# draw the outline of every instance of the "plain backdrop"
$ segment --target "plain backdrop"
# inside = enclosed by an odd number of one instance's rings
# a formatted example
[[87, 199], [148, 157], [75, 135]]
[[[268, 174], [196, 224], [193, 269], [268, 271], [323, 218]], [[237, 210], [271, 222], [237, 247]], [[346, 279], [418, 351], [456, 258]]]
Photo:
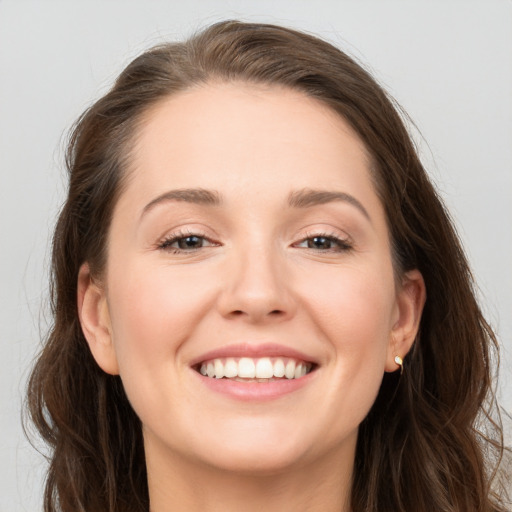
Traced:
[[25, 440], [20, 420], [27, 374], [48, 323], [47, 292], [49, 238], [65, 189], [62, 149], [66, 131], [88, 105], [106, 91], [118, 73], [140, 51], [163, 40], [183, 38], [204, 25], [227, 18], [278, 23], [307, 30], [328, 39], [363, 63], [408, 112], [418, 128], [414, 132], [423, 160], [450, 209], [468, 253], [480, 291], [481, 303], [502, 342], [501, 400], [506, 409], [512, 410], [512, 6], [511, 0], [308, 1], [304, 0], [216, 1], [52, 1], [0, 0], [0, 443], [0, 512], [40, 511], [44, 460]]

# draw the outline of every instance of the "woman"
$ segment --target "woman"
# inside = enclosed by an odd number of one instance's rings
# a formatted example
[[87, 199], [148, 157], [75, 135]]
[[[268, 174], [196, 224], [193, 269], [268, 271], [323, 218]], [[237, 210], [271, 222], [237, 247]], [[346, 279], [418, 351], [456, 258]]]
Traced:
[[53, 253], [53, 291], [55, 323], [29, 382], [29, 404], [33, 420], [53, 449], [45, 496], [46, 511], [288, 510], [357, 511], [505, 511], [492, 480], [503, 451], [499, 429], [488, 413], [493, 400], [490, 358], [497, 343], [475, 300], [468, 265], [446, 211], [428, 179], [396, 109], [374, 80], [345, 54], [312, 36], [276, 26], [225, 22], [212, 26], [184, 43], [161, 45], [136, 58], [122, 73], [111, 91], [85, 112], [73, 130], [68, 152], [69, 194], [56, 228]]

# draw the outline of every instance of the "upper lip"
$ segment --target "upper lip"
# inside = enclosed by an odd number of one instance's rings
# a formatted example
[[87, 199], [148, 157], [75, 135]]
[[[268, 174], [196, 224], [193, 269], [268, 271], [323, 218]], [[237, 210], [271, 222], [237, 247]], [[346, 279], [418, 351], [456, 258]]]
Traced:
[[272, 357], [287, 357], [310, 363], [317, 364], [316, 359], [311, 356], [293, 348], [275, 343], [239, 343], [224, 346], [207, 352], [193, 359], [190, 363], [191, 366], [194, 366], [205, 361], [218, 358], [235, 357], [247, 357], [251, 358]]

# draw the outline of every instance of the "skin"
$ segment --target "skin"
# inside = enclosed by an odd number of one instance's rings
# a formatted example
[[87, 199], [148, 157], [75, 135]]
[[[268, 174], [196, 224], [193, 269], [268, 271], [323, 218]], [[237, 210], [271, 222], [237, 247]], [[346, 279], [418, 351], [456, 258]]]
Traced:
[[[96, 361], [106, 373], [120, 374], [128, 396], [143, 425], [152, 512], [176, 511], [276, 510], [331, 511], [350, 510], [349, 497], [358, 427], [373, 404], [385, 371], [396, 371], [395, 354], [404, 357], [414, 341], [425, 298], [424, 281], [417, 270], [398, 277], [394, 274], [385, 214], [371, 181], [369, 156], [362, 142], [345, 121], [315, 100], [291, 90], [234, 83], [205, 85], [168, 98], [149, 111], [138, 135], [127, 186], [116, 205], [109, 236], [107, 267], [102, 280], [91, 277], [87, 263], [80, 270], [78, 302], [82, 327]], [[315, 359], [317, 366], [306, 385], [277, 399], [242, 401], [211, 391], [199, 379], [190, 362], [211, 350], [235, 343], [261, 344], [271, 342], [302, 351]], [[305, 207], [289, 206], [290, 193], [312, 189], [341, 192], [357, 200], [337, 200]], [[219, 205], [160, 199], [168, 191], [197, 188], [213, 190], [223, 199]], [[164, 239], [193, 234], [201, 237], [195, 249], [175, 253], [177, 241], [162, 249]]]

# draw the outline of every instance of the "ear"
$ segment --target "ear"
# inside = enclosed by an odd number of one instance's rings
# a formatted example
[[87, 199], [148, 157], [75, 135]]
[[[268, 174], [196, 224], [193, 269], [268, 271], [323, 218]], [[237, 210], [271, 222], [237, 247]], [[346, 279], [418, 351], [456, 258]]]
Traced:
[[83, 332], [93, 356], [100, 368], [107, 373], [113, 375], [119, 375], [118, 365], [113, 342], [110, 318], [106, 295], [103, 287], [97, 284], [91, 276], [89, 265], [86, 263], [80, 267], [78, 278], [77, 295], [77, 302], [79, 318]]
[[418, 331], [422, 313], [426, 298], [426, 290], [424, 281], [421, 273], [417, 270], [412, 270], [404, 275], [400, 288], [397, 293], [396, 302], [397, 306], [396, 315], [396, 319], [391, 332], [385, 369], [388, 373], [395, 371], [401, 367], [395, 362], [395, 357], [398, 356], [403, 359], [412, 347]]

